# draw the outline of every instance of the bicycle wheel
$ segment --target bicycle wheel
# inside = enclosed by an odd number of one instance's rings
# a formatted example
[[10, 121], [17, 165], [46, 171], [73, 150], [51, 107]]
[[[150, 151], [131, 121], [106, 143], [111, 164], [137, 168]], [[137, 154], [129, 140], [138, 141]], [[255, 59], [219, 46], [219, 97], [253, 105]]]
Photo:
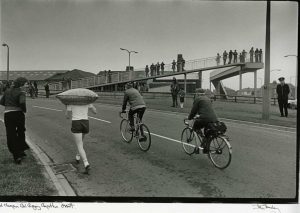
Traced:
[[[141, 150], [146, 152], [147, 151], [148, 151], [151, 145], [151, 134], [148, 127], [144, 124], [142, 124], [141, 123], [140, 128], [137, 135], [136, 134], [138, 144]], [[142, 136], [141, 132], [143, 132], [145, 137]]]
[[219, 136], [214, 138], [209, 142], [209, 157], [212, 162], [214, 165], [216, 167], [220, 169], [224, 169], [230, 165], [232, 154], [232, 149], [230, 144], [226, 138], [222, 136]]
[[133, 136], [133, 132], [131, 131], [130, 130], [130, 125], [128, 120], [127, 119], [123, 119], [120, 124], [120, 130], [122, 137], [125, 142], [130, 143], [132, 140]]
[[188, 154], [191, 155], [195, 152], [195, 148], [197, 145], [196, 137], [195, 132], [191, 129], [193, 128], [185, 127], [187, 128], [183, 129], [181, 136], [181, 140], [184, 151]]

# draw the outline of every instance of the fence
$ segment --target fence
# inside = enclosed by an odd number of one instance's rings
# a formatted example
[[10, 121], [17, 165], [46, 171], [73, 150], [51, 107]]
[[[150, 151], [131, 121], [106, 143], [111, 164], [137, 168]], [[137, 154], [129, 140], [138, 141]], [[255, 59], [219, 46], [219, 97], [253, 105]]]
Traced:
[[[258, 103], [262, 103], [263, 99], [262, 97], [248, 96], [241, 96], [219, 95], [213, 95], [211, 98], [216, 101], [217, 100], [233, 102], [240, 103], [254, 103], [254, 104]], [[278, 98], [273, 97], [271, 99], [270, 97], [271, 104], [276, 105], [277, 99]]]

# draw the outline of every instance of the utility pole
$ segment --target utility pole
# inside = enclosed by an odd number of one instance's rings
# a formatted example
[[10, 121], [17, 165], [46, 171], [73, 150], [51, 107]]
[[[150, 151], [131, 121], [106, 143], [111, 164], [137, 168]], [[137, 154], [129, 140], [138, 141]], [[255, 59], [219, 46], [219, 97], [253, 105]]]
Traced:
[[270, 10], [271, 4], [270, 6], [270, 1], [267, 1], [266, 21], [266, 30], [265, 57], [265, 69], [264, 78], [263, 95], [262, 114], [262, 119], [265, 120], [269, 120], [270, 114], [270, 96], [269, 92], [270, 82]]

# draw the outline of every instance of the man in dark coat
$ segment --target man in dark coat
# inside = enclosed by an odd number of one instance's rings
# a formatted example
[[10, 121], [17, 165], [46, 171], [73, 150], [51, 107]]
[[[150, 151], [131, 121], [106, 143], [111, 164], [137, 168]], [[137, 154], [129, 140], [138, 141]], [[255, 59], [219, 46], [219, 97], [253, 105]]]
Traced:
[[[288, 106], [288, 95], [290, 92], [289, 86], [286, 84], [285, 83], [285, 79], [284, 77], [280, 77], [278, 80], [280, 81], [280, 84], [278, 84], [276, 89], [278, 101], [280, 111], [281, 115], [281, 117], [287, 117], [288, 115], [287, 104]], [[283, 107], [284, 109], [285, 114], [283, 114]]]
[[178, 107], [178, 101], [177, 99], [179, 90], [179, 86], [175, 77], [173, 77], [173, 82], [172, 82], [170, 90], [171, 90], [172, 100], [173, 102], [172, 107]]
[[229, 54], [229, 60], [228, 64], [231, 64], [233, 54], [232, 50], [230, 50], [228, 56]]

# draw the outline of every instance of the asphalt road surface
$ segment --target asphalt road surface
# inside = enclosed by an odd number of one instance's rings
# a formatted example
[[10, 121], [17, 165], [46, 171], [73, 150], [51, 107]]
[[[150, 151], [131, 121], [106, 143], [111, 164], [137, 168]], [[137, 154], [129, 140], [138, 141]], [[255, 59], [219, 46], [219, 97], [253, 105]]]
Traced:
[[180, 140], [181, 131], [184, 127], [183, 120], [185, 114], [178, 114], [146, 110], [144, 121], [155, 135], [152, 136], [152, 145], [149, 151], [145, 153], [140, 150], [135, 140], [128, 144], [123, 142], [119, 130], [120, 118], [117, 113], [121, 110], [121, 106], [94, 104], [99, 112], [95, 115], [90, 115], [90, 133], [85, 140], [85, 148], [92, 169], [90, 175], [83, 174], [84, 169], [82, 164], [76, 166], [75, 161], [76, 147], [70, 131], [70, 121], [64, 117], [64, 106], [58, 100], [36, 99], [29, 99], [26, 126], [28, 136], [52, 159], [54, 164], [62, 164], [69, 163], [74, 165], [76, 171], [66, 171], [64, 175], [79, 196], [156, 197], [195, 197], [218, 198], [294, 198], [296, 193], [296, 132], [291, 130], [287, 131], [253, 124], [243, 124], [236, 122], [226, 122], [228, 129], [227, 135], [231, 138], [230, 142], [233, 148], [233, 157], [230, 166], [224, 170], [216, 169], [206, 155], [201, 154], [189, 156], [183, 152], [182, 145], [171, 139]]

